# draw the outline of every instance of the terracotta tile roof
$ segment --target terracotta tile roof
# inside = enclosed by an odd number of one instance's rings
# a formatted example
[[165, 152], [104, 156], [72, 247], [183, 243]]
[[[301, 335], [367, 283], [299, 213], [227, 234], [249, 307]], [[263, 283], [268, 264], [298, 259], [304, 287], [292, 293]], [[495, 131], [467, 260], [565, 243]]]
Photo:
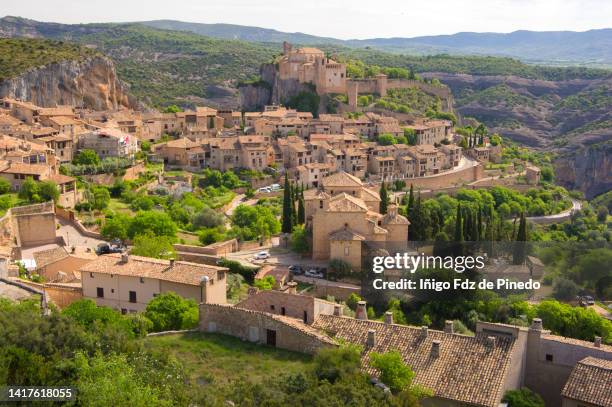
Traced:
[[51, 108], [40, 108], [38, 109], [39, 113], [39, 115], [44, 116], [74, 116], [74, 111], [72, 107], [68, 106], [57, 106], [59, 107]]
[[[433, 390], [436, 397], [478, 406], [497, 407], [504, 389], [504, 382], [510, 366], [510, 360], [514, 350], [514, 339], [496, 337], [492, 345], [488, 343], [487, 334], [478, 334], [474, 337], [454, 334], [428, 329], [426, 335], [421, 328], [329, 315], [319, 315], [312, 326], [318, 328], [338, 339], [364, 346], [363, 365], [368, 374], [377, 375], [376, 370], [368, 366], [370, 353], [396, 350], [400, 352], [404, 360], [415, 372], [414, 382]], [[376, 346], [367, 346], [368, 330], [376, 331]], [[435, 340], [439, 346], [438, 356], [433, 349]]]
[[17, 126], [22, 124], [23, 123], [19, 120], [11, 116], [4, 114], [0, 114], [0, 125], [6, 125]]
[[37, 268], [41, 268], [47, 265], [51, 264], [68, 257], [67, 251], [62, 247], [58, 247], [50, 249], [36, 252], [33, 253], [33, 257], [36, 262]]
[[612, 352], [612, 346], [608, 345], [602, 343], [599, 347], [596, 347], [592, 341], [587, 341], [555, 335], [548, 333], [540, 335], [542, 339], [544, 339], [558, 342], [562, 343], [571, 344], [579, 346], [586, 347], [593, 349], [600, 349], [604, 350], [608, 352]]
[[323, 200], [331, 198], [329, 194], [322, 190], [318, 189], [309, 189], [305, 191], [304, 192], [304, 200]]
[[172, 148], [179, 148], [186, 149], [199, 146], [198, 145], [198, 144], [194, 142], [187, 138], [180, 138], [175, 140], [171, 140], [165, 143], [165, 146]]
[[121, 259], [121, 254], [111, 254], [101, 256], [84, 266], [79, 270], [83, 273], [90, 273], [88, 272], [127, 276], [142, 277], [167, 281], [191, 285], [200, 285], [201, 277], [217, 278], [217, 271], [228, 272], [227, 268], [199, 264], [181, 261], [175, 261], [174, 266], [170, 268], [170, 261], [138, 256], [130, 255], [128, 261], [124, 263]]
[[53, 174], [49, 176], [49, 179], [59, 185], [67, 183], [76, 181], [76, 178], [61, 174]]
[[381, 201], [380, 194], [368, 188], [363, 188], [362, 191], [362, 199], [366, 201], [373, 201], [371, 200], [377, 201]]
[[317, 329], [313, 328], [309, 325], [305, 324], [300, 320], [289, 317], [266, 312], [248, 309], [230, 305], [212, 304], [205, 304], [199, 305], [205, 307], [230, 308], [239, 312], [263, 315], [280, 322], [297, 330], [308, 336], [316, 338], [322, 342], [331, 345], [337, 345], [335, 341], [331, 339], [326, 335], [322, 333]]
[[347, 227], [343, 227], [345, 228], [340, 229], [329, 234], [329, 240], [344, 241], [362, 241], [366, 240], [364, 236], [354, 231]]
[[28, 164], [15, 162], [11, 162], [8, 169], [1, 171], [5, 173], [15, 174], [38, 175], [43, 175], [47, 174], [50, 170], [47, 165], [39, 164]]
[[342, 171], [323, 178], [322, 183], [325, 188], [333, 187], [354, 186], [361, 186], [363, 185], [362, 181], [358, 178], [354, 176], [343, 171]]
[[360, 199], [352, 196], [345, 193], [340, 193], [342, 194], [337, 195], [330, 199], [328, 208], [326, 212], [368, 212], [367, 205]]
[[571, 399], [591, 405], [603, 407], [612, 407], [612, 360], [607, 360], [591, 357], [587, 357], [576, 364], [570, 375], [570, 376], [561, 393], [563, 397]]
[[409, 225], [410, 223], [407, 218], [403, 216], [396, 213], [395, 215], [390, 215], [392, 214], [388, 213], [382, 218], [382, 223], [385, 224], [407, 224]]

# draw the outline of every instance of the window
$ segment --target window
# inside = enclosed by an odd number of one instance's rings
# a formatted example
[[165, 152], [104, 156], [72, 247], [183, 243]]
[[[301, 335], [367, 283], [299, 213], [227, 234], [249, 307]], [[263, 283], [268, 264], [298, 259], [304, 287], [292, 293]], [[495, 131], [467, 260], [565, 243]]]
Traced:
[[97, 297], [100, 298], [104, 298], [104, 288], [102, 287], [97, 287]]
[[111, 289], [111, 293], [114, 293], [116, 291], [113, 289]]
[[129, 291], [129, 302], [132, 303], [136, 303], [136, 292], [134, 291]]
[[281, 307], [281, 315], [286, 315], [286, 311], [285, 307]]
[[90, 273], [90, 278], [94, 278], [93, 272], [92, 274], [90, 271], [89, 275]]
[[553, 355], [551, 354], [546, 354], [546, 361], [551, 362], [553, 361]]
[[139, 281], [140, 279], [140, 283], [144, 283], [144, 278], [142, 277], [140, 277]]
[[349, 256], [349, 248], [347, 245], [344, 249], [344, 254], [345, 256]]
[[275, 309], [275, 305], [270, 305], [270, 308], [273, 312]]
[[303, 322], [306, 323], [307, 323], [308, 319], [308, 315], [307, 311], [303, 311]]
[[127, 315], [127, 309], [123, 308], [121, 310], [121, 314], [125, 315], [126, 313]]

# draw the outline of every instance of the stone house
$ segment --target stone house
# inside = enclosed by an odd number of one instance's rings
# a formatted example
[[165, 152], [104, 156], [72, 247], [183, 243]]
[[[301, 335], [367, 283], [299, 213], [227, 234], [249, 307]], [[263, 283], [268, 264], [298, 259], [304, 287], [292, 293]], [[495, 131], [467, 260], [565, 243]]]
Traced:
[[78, 145], [79, 150], [88, 149], [94, 150], [99, 156], [102, 159], [109, 157], [120, 158], [133, 158], [138, 149], [138, 139], [135, 137], [116, 128], [100, 128], [96, 130], [84, 133], [79, 136]]
[[80, 268], [83, 296], [92, 299], [100, 306], [108, 306], [123, 313], [143, 311], [151, 299], [160, 294], [172, 291], [185, 298], [192, 299], [199, 303], [215, 303], [222, 304], [226, 302], [226, 278], [227, 268], [173, 260], [163, 260], [124, 254], [111, 254], [101, 256]]

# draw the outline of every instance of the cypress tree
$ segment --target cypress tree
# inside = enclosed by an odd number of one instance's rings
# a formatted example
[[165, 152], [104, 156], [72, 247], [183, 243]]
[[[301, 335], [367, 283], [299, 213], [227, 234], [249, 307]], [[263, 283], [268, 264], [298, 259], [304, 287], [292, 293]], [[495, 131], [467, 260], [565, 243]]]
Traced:
[[478, 239], [476, 240], [482, 240], [484, 235], [483, 234], [484, 230], [483, 229], [483, 211], [481, 207], [479, 205], [478, 209], [477, 218], [477, 228], [478, 236], [477, 234]]
[[416, 232], [414, 237], [416, 241], [420, 241], [425, 240], [424, 221], [423, 212], [421, 202], [421, 197], [419, 193], [416, 199], [414, 209], [413, 211], [414, 215], [413, 214], [414, 219], [413, 224], [416, 225]]
[[382, 215], [387, 213], [388, 201], [388, 195], [385, 183], [383, 182], [381, 185], [380, 190], [379, 192], [381, 201], [380, 204], [379, 211]]
[[291, 197], [291, 189], [289, 181], [287, 175], [285, 175], [284, 191], [283, 198], [282, 223], [281, 229], [283, 233], [291, 233], [292, 229], [292, 220]]
[[410, 187], [409, 195], [407, 205], [407, 213], [409, 217], [414, 206], [414, 197], [413, 184], [411, 184]]
[[297, 220], [299, 224], [304, 224], [305, 222], [305, 212], [304, 201], [303, 197], [300, 197], [298, 201], [298, 205]]
[[463, 242], [464, 238], [463, 235], [462, 212], [460, 203], [457, 208], [454, 238], [453, 247], [452, 251], [455, 256], [459, 256], [463, 254]]
[[295, 202], [296, 202], [295, 195], [296, 195], [295, 191], [296, 187], [292, 185], [292, 193], [290, 205], [291, 211], [291, 215], [292, 227], [297, 225], [298, 223], [298, 219], [297, 208]]
[[513, 254], [513, 264], [518, 265], [524, 263], [526, 255], [526, 243], [528, 240], [526, 221], [525, 214], [523, 211], [521, 215]]
[[468, 208], [465, 209], [465, 214], [463, 218], [463, 236], [465, 241], [472, 241], [471, 230], [472, 225], [471, 214], [471, 210]]

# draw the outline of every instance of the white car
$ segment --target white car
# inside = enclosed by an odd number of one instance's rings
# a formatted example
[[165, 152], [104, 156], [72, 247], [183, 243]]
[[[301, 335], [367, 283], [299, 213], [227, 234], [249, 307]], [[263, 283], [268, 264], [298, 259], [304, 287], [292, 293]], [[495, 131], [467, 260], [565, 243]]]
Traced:
[[270, 193], [271, 191], [272, 190], [268, 187], [263, 187], [258, 189], [258, 192], [263, 193]]
[[270, 255], [267, 251], [262, 251], [255, 254], [254, 258], [258, 260], [262, 260], [267, 259], [271, 256]]
[[316, 278], [320, 278], [320, 279], [324, 278], [324, 274], [321, 272], [315, 269], [309, 269], [303, 274], [307, 277]]
[[269, 187], [272, 192], [281, 190], [281, 186], [278, 184], [273, 184], [269, 186]]

